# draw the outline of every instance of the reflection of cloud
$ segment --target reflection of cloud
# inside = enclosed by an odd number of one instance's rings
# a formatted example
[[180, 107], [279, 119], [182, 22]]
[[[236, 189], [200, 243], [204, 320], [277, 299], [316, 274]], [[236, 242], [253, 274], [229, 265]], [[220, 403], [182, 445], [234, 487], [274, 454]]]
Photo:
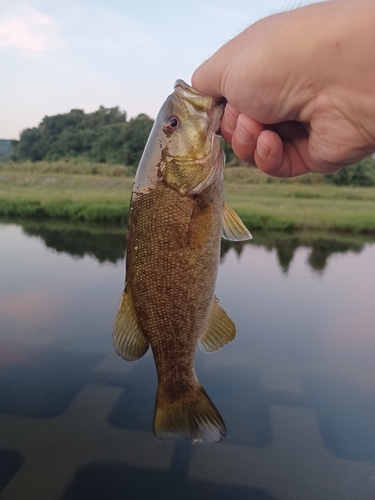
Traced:
[[9, 294], [5, 296], [0, 296], [0, 314], [12, 320], [29, 324], [35, 326], [41, 326], [45, 327], [50, 325], [56, 318], [60, 310], [60, 302], [56, 296], [40, 290], [33, 290], [24, 292]]
[[21, 49], [25, 55], [36, 55], [61, 46], [61, 44], [54, 33], [54, 22], [52, 18], [34, 9], [23, 7], [19, 13], [4, 19], [0, 20], [0, 48], [12, 48]]
[[0, 343], [0, 367], [10, 366], [15, 365], [27, 365], [31, 363], [37, 356], [45, 352], [53, 347], [55, 343], [51, 342], [48, 344], [27, 344], [19, 342], [7, 341]]

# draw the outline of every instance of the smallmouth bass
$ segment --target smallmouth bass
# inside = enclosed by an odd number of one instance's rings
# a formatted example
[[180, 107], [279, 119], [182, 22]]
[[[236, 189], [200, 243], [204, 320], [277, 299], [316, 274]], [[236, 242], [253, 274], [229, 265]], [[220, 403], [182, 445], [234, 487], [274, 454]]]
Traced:
[[131, 198], [127, 242], [125, 287], [113, 327], [113, 342], [117, 353], [126, 360], [140, 359], [152, 345], [158, 380], [153, 429], [155, 436], [160, 439], [186, 438], [192, 441], [212, 444], [220, 441], [226, 434], [225, 425], [219, 413], [198, 381], [194, 369], [195, 348], [198, 342], [205, 352], [214, 352], [233, 340], [236, 334], [235, 325], [220, 306], [214, 293], [219, 261], [221, 236], [233, 240], [250, 240], [251, 235], [236, 214], [225, 203], [223, 197], [223, 173], [225, 161], [224, 153], [217, 134], [225, 104], [202, 94], [178, 79], [173, 91], [161, 107], [147, 143], [136, 174]]

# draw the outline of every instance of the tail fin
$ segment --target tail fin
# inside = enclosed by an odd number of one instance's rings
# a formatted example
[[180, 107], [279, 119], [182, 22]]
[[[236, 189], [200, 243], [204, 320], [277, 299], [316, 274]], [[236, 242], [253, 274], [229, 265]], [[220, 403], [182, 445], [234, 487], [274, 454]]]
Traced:
[[179, 438], [187, 439], [195, 443], [198, 442], [208, 444], [214, 444], [220, 442], [226, 434], [226, 429], [225, 424], [220, 415], [201, 385], [197, 382], [194, 392], [190, 397], [179, 400], [172, 403], [165, 401], [161, 394], [159, 388], [157, 395], [154, 420], [154, 435], [161, 440], [169, 440]]

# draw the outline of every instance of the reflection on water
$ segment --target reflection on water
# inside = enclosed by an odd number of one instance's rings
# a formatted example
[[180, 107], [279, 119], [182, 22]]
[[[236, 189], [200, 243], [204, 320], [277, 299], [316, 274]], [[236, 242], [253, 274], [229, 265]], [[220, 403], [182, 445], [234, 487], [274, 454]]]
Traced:
[[295, 255], [296, 250], [300, 247], [305, 247], [311, 249], [308, 256], [307, 262], [313, 271], [320, 273], [326, 268], [329, 257], [336, 253], [342, 253], [351, 252], [360, 253], [366, 243], [372, 241], [369, 237], [365, 238], [357, 235], [341, 235], [329, 233], [324, 234], [297, 232], [299, 233], [260, 232], [253, 241], [247, 242], [233, 243], [226, 241], [222, 241], [222, 257], [233, 247], [240, 257], [244, 246], [249, 244], [263, 247], [270, 251], [275, 249], [276, 251], [279, 264], [283, 272], [287, 273]]
[[[46, 246], [59, 252], [64, 252], [76, 257], [82, 257], [86, 255], [93, 256], [100, 262], [110, 262], [115, 263], [124, 258], [125, 244], [125, 227], [83, 224], [78, 225], [60, 221], [34, 221], [26, 220], [18, 222], [27, 235], [40, 237], [44, 242]], [[287, 273], [296, 251], [300, 247], [306, 247], [311, 249], [308, 258], [308, 263], [313, 270], [320, 272], [324, 270], [330, 256], [336, 253], [342, 253], [351, 252], [360, 253], [366, 243], [375, 242], [375, 238], [344, 234], [342, 235], [335, 234], [271, 232], [259, 232], [253, 241], [234, 243], [223, 239], [221, 250], [221, 259], [233, 247], [239, 256], [245, 245], [261, 246], [271, 251], [275, 248], [281, 269]]]
[[375, 317], [374, 242], [368, 238], [346, 235], [258, 233], [251, 244], [223, 244], [217, 291], [223, 306], [238, 326], [237, 340], [211, 356], [197, 351], [196, 373], [228, 425], [228, 436], [220, 446], [211, 447], [177, 443], [158, 443], [151, 433], [156, 382], [155, 367], [150, 353], [133, 364], [116, 357], [111, 342], [111, 327], [123, 284], [124, 229], [118, 228], [30, 221], [0, 224], [0, 499], [56, 500], [137, 499], [163, 499], [330, 500], [373, 500], [375, 483]]
[[75, 257], [93, 256], [100, 262], [108, 261], [114, 263], [124, 258], [125, 242], [125, 232], [124, 228], [114, 227], [109, 227], [91, 224], [80, 224], [80, 225], [61, 222], [50, 221], [46, 222], [34, 221], [21, 221], [22, 228], [27, 235], [40, 237], [44, 242], [46, 246], [59, 252], [67, 253]]

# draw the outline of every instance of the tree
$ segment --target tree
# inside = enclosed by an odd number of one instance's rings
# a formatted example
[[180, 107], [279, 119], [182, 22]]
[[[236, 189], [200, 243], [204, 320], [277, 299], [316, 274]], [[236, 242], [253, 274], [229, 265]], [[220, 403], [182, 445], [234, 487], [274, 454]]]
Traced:
[[328, 182], [334, 184], [338, 186], [361, 186], [366, 187], [375, 185], [375, 162], [373, 158], [368, 158], [349, 167], [347, 167], [342, 169], [334, 175], [326, 175], [325, 177]]
[[43, 159], [51, 161], [60, 159], [79, 158], [100, 162], [117, 163], [122, 163], [128, 166], [136, 166], [141, 156], [153, 123], [149, 117], [143, 114], [127, 122], [125, 112], [118, 107], [108, 108], [101, 106], [96, 112], [86, 114], [83, 110], [73, 109], [69, 113], [43, 117], [42, 121], [37, 128], [27, 129], [21, 133], [20, 141], [13, 143], [14, 151], [13, 160], [25, 160], [38, 161]]
[[125, 164], [136, 168], [139, 162], [149, 135], [153, 125], [153, 120], [144, 114], [140, 114], [135, 118], [130, 120], [127, 125], [127, 128], [124, 135], [124, 143], [119, 153], [119, 156]]
[[29, 159], [32, 161], [39, 161], [43, 159], [44, 153], [42, 142], [42, 138], [40, 132], [38, 128], [29, 128], [21, 132], [20, 140], [15, 146], [14, 153], [13, 151], [12, 159], [18, 160], [19, 159]]

